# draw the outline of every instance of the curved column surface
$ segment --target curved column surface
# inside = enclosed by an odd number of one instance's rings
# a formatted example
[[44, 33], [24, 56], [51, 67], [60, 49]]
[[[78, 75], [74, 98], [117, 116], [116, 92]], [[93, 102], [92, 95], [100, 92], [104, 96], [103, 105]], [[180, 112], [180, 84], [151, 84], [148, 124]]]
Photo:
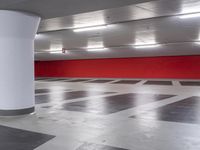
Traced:
[[18, 115], [30, 113], [34, 111], [35, 100], [34, 99], [34, 40], [40, 21], [40, 17], [30, 14], [22, 12], [14, 11], [0, 10], [0, 21], [1, 19], [0, 28], [0, 115]]

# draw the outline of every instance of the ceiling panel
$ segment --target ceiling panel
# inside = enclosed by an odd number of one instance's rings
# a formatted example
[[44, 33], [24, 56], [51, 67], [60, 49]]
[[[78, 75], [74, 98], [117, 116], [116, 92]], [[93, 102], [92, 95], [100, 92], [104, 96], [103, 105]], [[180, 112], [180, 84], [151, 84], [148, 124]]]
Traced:
[[200, 12], [200, 1], [198, 0], [170, 0], [172, 1], [166, 0], [157, 0], [155, 1], [146, 2], [144, 3], [134, 4], [126, 6], [109, 9], [79, 14], [75, 15], [71, 15], [63, 17], [59, 17], [55, 18], [42, 20], [38, 32], [44, 32], [56, 30], [60, 30], [67, 29], [83, 27], [98, 25], [107, 24], [112, 24], [130, 21], [137, 20], [147, 19], [149, 18], [160, 17], [178, 15], [187, 13]]
[[163, 45], [163, 46], [159, 48], [145, 49], [135, 49], [131, 47], [126, 47], [120, 48], [110, 49], [106, 51], [96, 52], [88, 52], [83, 50], [71, 51], [65, 54], [48, 54], [50, 53], [43, 54], [45, 53], [37, 54], [36, 56], [36, 60], [60, 60], [83, 59], [88, 59], [107, 58], [117, 58], [136, 57], [142, 57], [159, 56], [163, 56], [192, 55], [199, 55], [200, 53], [200, 45], [192, 43], [174, 43], [176, 44], [171, 44]]
[[177, 16], [173, 16], [175, 17], [157, 18], [146, 20], [135, 21], [118, 24], [108, 25], [105, 30], [83, 32], [77, 33], [72, 30], [66, 30], [54, 32], [40, 33], [37, 37], [35, 43], [35, 48], [37, 51], [41, 50], [45, 50], [52, 49], [51, 46], [54, 45], [60, 45], [65, 48], [70, 49], [86, 48], [88, 45], [88, 41], [92, 38], [97, 38], [101, 39], [105, 46], [108, 47], [135, 44], [139, 45], [139, 43], [143, 44], [147, 43], [151, 43], [154, 41], [157, 43], [170, 43], [177, 42], [194, 41], [198, 40], [199, 36], [200, 28], [200, 19], [191, 19], [187, 20], [181, 19]]
[[[38, 31], [39, 34], [36, 37], [35, 44], [36, 60], [43, 60], [74, 59], [110, 58], [158, 56], [191, 55], [200, 55], [200, 44], [196, 42], [200, 40], [200, 18], [180, 19], [180, 15], [200, 12], [200, 0], [117, 0], [83, 0], [54, 0], [0, 0], [0, 9], [8, 9], [21, 10], [36, 13], [42, 16], [43, 18]], [[97, 26], [100, 25], [106, 25], [106, 29], [93, 31], [81, 32], [73, 32], [73, 29], [91, 26]], [[160, 47], [145, 49], [146, 48], [140, 49], [136, 48], [132, 45], [141, 45], [152, 44], [154, 43], [161, 44]], [[108, 50], [96, 52], [87, 51], [88, 47], [107, 47]], [[62, 48], [67, 48], [67, 54], [51, 54], [46, 51], [53, 50], [62, 50]]]
[[[40, 52], [52, 49], [54, 45], [56, 50], [61, 50], [63, 47], [67, 49], [69, 53], [61, 55], [55, 54], [50, 54], [46, 52], [43, 54], [36, 54], [36, 59], [42, 59], [40, 60], [51, 59], [75, 59], [98, 58], [130, 57], [155, 56], [182, 55], [189, 55], [200, 54], [200, 45], [196, 43], [199, 39], [200, 35], [200, 20], [195, 18], [185, 19], [181, 19], [177, 16], [173, 16], [174, 17], [154, 18], [152, 19], [127, 22], [119, 24], [109, 25], [105, 30], [97, 31], [92, 31], [76, 33], [71, 30], [65, 30], [61, 31], [53, 32], [42, 33], [37, 36], [35, 43], [35, 48], [37, 52]], [[110, 48], [106, 51], [96, 52], [88, 52], [86, 48], [90, 45], [91, 41], [96, 44], [103, 43], [104, 46]], [[135, 49], [132, 45], [140, 45], [149, 44], [152, 43], [158, 43], [163, 44], [161, 47], [153, 49]]]
[[119, 7], [127, 5], [145, 2], [149, 1], [151, 0], [0, 0], [0, 9], [7, 9], [25, 11], [35, 13], [40, 15], [41, 17], [46, 19], [49, 18], [59, 17], [69, 15], [99, 10], [112, 8]]
[[18, 4], [26, 1], [31, 1], [29, 0], [0, 0], [0, 7], [4, 8], [3, 7], [5, 8], [6, 6]]

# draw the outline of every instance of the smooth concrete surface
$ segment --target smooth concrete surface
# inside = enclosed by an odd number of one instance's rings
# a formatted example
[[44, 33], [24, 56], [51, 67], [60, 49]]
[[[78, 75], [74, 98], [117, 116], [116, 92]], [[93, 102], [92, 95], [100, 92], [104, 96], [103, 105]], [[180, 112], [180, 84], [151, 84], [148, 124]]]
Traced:
[[[170, 79], [165, 81], [172, 81], [173, 85], [149, 85], [143, 84], [153, 79], [132, 79], [140, 81], [130, 83], [130, 78], [128, 84], [114, 83], [125, 79], [111, 79], [112, 81], [104, 83], [89, 83], [85, 80], [78, 80], [81, 82], [66, 82], [75, 79], [61, 79], [50, 81], [46, 77], [45, 81], [41, 78], [35, 81], [36, 93], [36, 102], [38, 101], [37, 97], [42, 97], [46, 99], [47, 103], [38, 103], [36, 106], [36, 114], [13, 117], [0, 117], [0, 129], [6, 126], [13, 129], [8, 132], [14, 133], [13, 128], [21, 129], [23, 134], [24, 131], [38, 133], [42, 134], [42, 136], [37, 136], [37, 140], [44, 137], [45, 143], [38, 144], [35, 150], [124, 150], [200, 150], [200, 117], [199, 113], [200, 105], [200, 86], [182, 86], [179, 81]], [[11, 137], [0, 132], [1, 139], [5, 136], [8, 142]], [[68, 97], [69, 92], [75, 92], [78, 94], [71, 94]], [[21, 146], [28, 146], [24, 143], [20, 143]], [[68, 109], [63, 109], [63, 106], [67, 106]], [[159, 79], [153, 81], [164, 81]], [[15, 148], [20, 145], [16, 143]], [[87, 79], [92, 81], [97, 79]], [[81, 93], [76, 91], [86, 91]], [[30, 138], [25, 134], [27, 139]], [[122, 110], [120, 106], [124, 106]], [[8, 144], [12, 146], [13, 143]]]
[[37, 31], [40, 21], [40, 17], [28, 13], [15, 11], [0, 10], [0, 21], [1, 19], [0, 28], [0, 67], [1, 71], [0, 76], [0, 115], [9, 114], [13, 115], [17, 115], [21, 109], [24, 113], [26, 108], [30, 110], [25, 112], [29, 113], [34, 111], [33, 107], [35, 106], [34, 99], [34, 43], [35, 35]]

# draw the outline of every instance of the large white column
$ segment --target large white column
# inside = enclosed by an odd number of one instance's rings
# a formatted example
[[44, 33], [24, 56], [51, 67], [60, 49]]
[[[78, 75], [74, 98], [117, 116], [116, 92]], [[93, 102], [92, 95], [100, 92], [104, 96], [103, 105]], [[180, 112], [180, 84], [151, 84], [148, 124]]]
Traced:
[[15, 11], [0, 10], [0, 115], [17, 115], [26, 114], [34, 112], [34, 107], [35, 103], [34, 96], [34, 40], [40, 21], [40, 17], [28, 13]]

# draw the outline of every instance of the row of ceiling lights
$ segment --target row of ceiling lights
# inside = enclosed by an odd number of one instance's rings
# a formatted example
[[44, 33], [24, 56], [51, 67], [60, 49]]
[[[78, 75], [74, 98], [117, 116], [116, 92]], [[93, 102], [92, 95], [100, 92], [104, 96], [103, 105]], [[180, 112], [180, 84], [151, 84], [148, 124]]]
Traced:
[[[160, 47], [162, 45], [160, 44], [149, 44], [147, 45], [137, 45], [133, 46], [134, 48], [139, 49], [154, 48]], [[94, 52], [99, 51], [105, 51], [110, 49], [105, 47], [104, 47], [101, 47], [97, 48], [87, 48], [88, 53], [89, 52], [91, 52], [96, 51]], [[49, 51], [47, 51], [51, 54], [66, 54], [67, 52], [67, 50], [62, 51], [64, 50], [59, 50], [51, 51], [53, 50]]]
[[[101, 26], [97, 26], [87, 27], [74, 29], [73, 32], [82, 32], [96, 30], [102, 30], [107, 28], [109, 26], [105, 25], [99, 25]], [[134, 48], [138, 49], [153, 48], [159, 47], [162, 45], [160, 44], [159, 44], [155, 42], [156, 43], [150, 43], [142, 45], [133, 45]], [[200, 17], [200, 13], [190, 13], [192, 14], [179, 15], [179, 18], [182, 19], [186, 19], [191, 18]], [[103, 47], [89, 48], [88, 46], [87, 51], [104, 51], [109, 49], [105, 47]], [[48, 51], [52, 54], [65, 54], [67, 50], [63, 49], [61, 50], [59, 50], [53, 51], [54, 50]]]
[[[162, 45], [160, 44], [150, 44], [146, 45], [133, 45], [134, 48], [139, 49], [154, 48], [160, 47]], [[104, 51], [109, 50], [109, 48], [103, 47], [98, 47], [96, 48], [87, 48], [88, 53], [89, 52], [98, 51]], [[52, 50], [47, 52], [50, 52], [48, 53], [55, 54], [64, 54], [68, 51], [66, 50]]]

